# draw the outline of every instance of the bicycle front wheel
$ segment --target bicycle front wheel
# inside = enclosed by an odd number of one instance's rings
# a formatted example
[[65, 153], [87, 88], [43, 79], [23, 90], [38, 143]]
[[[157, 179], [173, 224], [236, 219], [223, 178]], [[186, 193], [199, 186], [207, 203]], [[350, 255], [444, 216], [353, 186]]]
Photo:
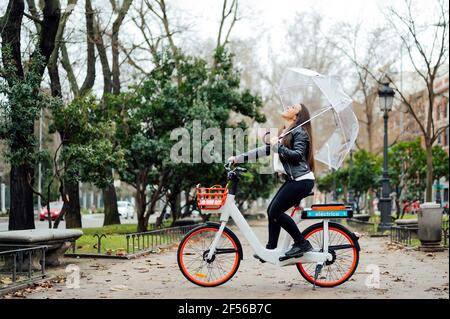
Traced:
[[208, 225], [195, 228], [184, 237], [179, 246], [177, 256], [179, 268], [183, 275], [191, 282], [197, 285], [205, 287], [211, 287], [223, 284], [233, 277], [239, 267], [241, 258], [241, 247], [239, 242], [235, 235], [227, 228], [222, 233], [216, 248], [216, 251], [211, 260], [207, 260], [207, 256], [209, 252], [209, 248], [212, 243], [219, 228], [217, 225]]
[[[316, 285], [322, 287], [335, 287], [347, 281], [353, 274], [358, 266], [359, 258], [359, 247], [352, 233], [342, 225], [335, 223], [329, 223], [329, 251], [333, 258], [325, 263], [317, 280]], [[309, 241], [315, 250], [323, 250], [323, 238], [324, 232], [322, 223], [310, 226], [303, 233], [304, 237]], [[314, 283], [315, 267], [316, 263], [298, 263], [297, 267], [301, 275], [310, 283]]]

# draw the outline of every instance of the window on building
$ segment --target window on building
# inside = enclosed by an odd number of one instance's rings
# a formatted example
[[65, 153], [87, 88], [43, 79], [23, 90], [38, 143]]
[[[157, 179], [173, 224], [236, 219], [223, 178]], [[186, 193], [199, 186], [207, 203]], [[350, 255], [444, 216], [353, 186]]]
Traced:
[[438, 120], [440, 120], [441, 112], [440, 106], [441, 104], [441, 100], [440, 103], [437, 104], [436, 111], [436, 120], [440, 121]]
[[449, 100], [447, 99], [444, 99], [444, 101], [446, 100], [446, 104], [445, 102], [443, 103], [444, 107], [444, 118], [448, 118], [449, 102]]
[[445, 132], [446, 138], [446, 142], [445, 146], [448, 146], [449, 145], [448, 141], [449, 143], [448, 139], [449, 141], [449, 127], [447, 127]]

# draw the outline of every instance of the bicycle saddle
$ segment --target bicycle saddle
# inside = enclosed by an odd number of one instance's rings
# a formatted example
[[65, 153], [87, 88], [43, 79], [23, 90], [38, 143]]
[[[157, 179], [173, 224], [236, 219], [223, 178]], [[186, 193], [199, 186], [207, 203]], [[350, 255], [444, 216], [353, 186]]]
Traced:
[[302, 199], [298, 201], [299, 202], [295, 204], [295, 207], [299, 207], [300, 205], [301, 200], [303, 200], [305, 198], [312, 196], [314, 196], [314, 192], [312, 192], [314, 191], [310, 192], [307, 196]]

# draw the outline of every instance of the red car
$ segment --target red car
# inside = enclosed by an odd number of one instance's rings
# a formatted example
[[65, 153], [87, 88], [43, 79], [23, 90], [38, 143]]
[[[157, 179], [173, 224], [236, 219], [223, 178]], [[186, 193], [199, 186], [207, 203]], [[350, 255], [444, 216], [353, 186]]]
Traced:
[[[57, 219], [59, 216], [63, 206], [63, 201], [58, 201], [56, 202], [50, 202], [50, 212], [51, 218], [53, 221]], [[48, 219], [48, 215], [47, 206], [46, 206], [44, 207], [43, 207], [41, 212], [39, 216], [39, 220], [42, 221]]]

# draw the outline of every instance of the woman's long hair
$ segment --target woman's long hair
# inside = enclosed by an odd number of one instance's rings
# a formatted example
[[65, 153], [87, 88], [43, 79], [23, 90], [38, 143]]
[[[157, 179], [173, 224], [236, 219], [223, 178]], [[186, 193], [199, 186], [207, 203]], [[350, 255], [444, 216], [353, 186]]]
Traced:
[[[289, 127], [283, 130], [284, 133], [303, 123], [309, 121], [301, 126], [304, 128], [307, 133], [309, 137], [309, 145], [308, 149], [307, 160], [310, 168], [314, 173], [315, 167], [314, 158], [313, 143], [313, 139], [311, 123], [309, 120], [310, 118], [309, 110], [301, 103], [301, 108], [294, 121]], [[292, 139], [293, 137], [291, 132], [281, 139], [281, 143], [288, 148], [292, 148]]]

